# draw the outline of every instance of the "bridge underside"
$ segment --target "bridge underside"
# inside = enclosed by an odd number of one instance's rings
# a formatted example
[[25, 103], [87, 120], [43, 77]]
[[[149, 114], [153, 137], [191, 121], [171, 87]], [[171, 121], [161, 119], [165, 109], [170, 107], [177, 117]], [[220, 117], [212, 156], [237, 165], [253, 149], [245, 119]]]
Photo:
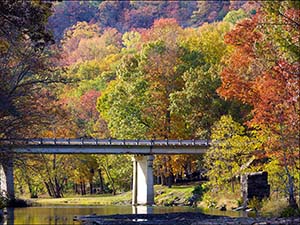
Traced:
[[[89, 139], [85, 140], [79, 139], [36, 139], [14, 140], [0, 140], [0, 143], [6, 148], [11, 150], [10, 152], [14, 154], [133, 154], [133, 179], [132, 202], [133, 205], [150, 205], [154, 204], [153, 175], [153, 159], [155, 154], [202, 154], [206, 152], [209, 144], [209, 140], [154, 140], [113, 140], [109, 139], [105, 140]], [[4, 162], [0, 162], [0, 191], [11, 198], [15, 198], [14, 188], [13, 165], [13, 158], [11, 154]]]
[[209, 140], [126, 140], [104, 139], [22, 139], [4, 139], [0, 139], [0, 144], [5, 147], [13, 149], [15, 153], [24, 154], [24, 153], [35, 154], [151, 154], [203, 154], [207, 149], [209, 144]]
[[[154, 203], [153, 175], [153, 165], [154, 155], [136, 155], [132, 157], [133, 165], [133, 180], [132, 201], [132, 205], [153, 205]], [[11, 199], [15, 199], [14, 185], [13, 166], [13, 162], [12, 158], [4, 163], [0, 164], [0, 190], [3, 195]]]

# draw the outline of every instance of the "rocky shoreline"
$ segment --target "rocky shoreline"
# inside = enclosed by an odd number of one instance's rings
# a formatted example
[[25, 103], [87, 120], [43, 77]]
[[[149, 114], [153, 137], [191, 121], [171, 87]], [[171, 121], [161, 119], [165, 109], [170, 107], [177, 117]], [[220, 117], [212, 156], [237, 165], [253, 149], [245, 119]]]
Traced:
[[296, 217], [292, 218], [254, 218], [246, 217], [234, 218], [222, 216], [209, 215], [201, 213], [192, 213], [188, 212], [186, 213], [179, 213], [157, 214], [135, 214], [113, 215], [99, 216], [95, 215], [87, 216], [79, 216], [74, 218], [75, 221], [79, 221], [83, 225], [233, 225], [237, 224], [242, 225], [300, 225], [300, 218]]

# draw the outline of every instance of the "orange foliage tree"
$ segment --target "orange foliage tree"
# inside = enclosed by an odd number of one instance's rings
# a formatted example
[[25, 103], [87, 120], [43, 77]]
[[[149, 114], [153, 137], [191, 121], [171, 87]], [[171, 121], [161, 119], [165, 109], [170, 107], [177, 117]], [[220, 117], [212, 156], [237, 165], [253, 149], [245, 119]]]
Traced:
[[281, 24], [281, 30], [290, 32], [289, 39], [291, 44], [287, 45], [282, 39], [288, 38], [280, 33], [277, 27], [271, 27], [273, 22], [272, 18], [274, 11], [270, 11], [265, 5], [265, 10], [251, 19], [247, 19], [237, 24], [235, 28], [227, 34], [225, 38], [226, 42], [233, 47], [234, 50], [228, 59], [226, 65], [221, 74], [222, 84], [218, 91], [224, 98], [236, 98], [245, 103], [250, 104], [253, 108], [251, 113], [252, 119], [246, 124], [251, 127], [260, 127], [262, 132], [269, 132], [269, 137], [265, 144], [266, 156], [273, 157], [281, 162], [282, 167], [287, 177], [287, 189], [289, 196], [289, 205], [294, 208], [297, 208], [294, 192], [295, 177], [293, 175], [295, 171], [299, 171], [299, 127], [300, 122], [299, 117], [299, 70], [300, 66], [299, 61], [299, 54], [294, 54], [294, 48], [288, 46], [296, 45], [294, 40], [299, 40], [299, 31], [295, 30], [295, 23], [299, 25], [299, 18], [295, 17], [295, 13], [299, 13], [299, 9], [292, 10], [278, 2], [278, 6], [282, 13], [281, 20], [276, 17], [276, 22]]

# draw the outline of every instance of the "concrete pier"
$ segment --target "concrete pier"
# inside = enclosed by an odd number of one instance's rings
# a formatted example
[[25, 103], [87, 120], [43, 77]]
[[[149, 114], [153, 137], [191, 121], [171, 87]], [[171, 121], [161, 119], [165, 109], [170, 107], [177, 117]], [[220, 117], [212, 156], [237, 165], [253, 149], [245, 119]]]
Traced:
[[133, 176], [132, 205], [153, 205], [154, 203], [154, 198], [153, 177], [153, 164], [154, 156], [152, 155], [135, 155], [137, 156], [133, 156]]
[[13, 158], [7, 158], [5, 162], [0, 163], [0, 190], [3, 195], [11, 199], [13, 199], [15, 198], [14, 185], [13, 166]]

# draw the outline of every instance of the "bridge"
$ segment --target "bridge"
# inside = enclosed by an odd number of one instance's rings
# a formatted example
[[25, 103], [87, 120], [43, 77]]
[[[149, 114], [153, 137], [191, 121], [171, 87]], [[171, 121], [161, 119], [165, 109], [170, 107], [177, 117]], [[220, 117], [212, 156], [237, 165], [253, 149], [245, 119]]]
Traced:
[[0, 139], [1, 152], [6, 158], [0, 160], [0, 191], [6, 193], [9, 197], [13, 198], [15, 197], [14, 188], [13, 165], [13, 155], [16, 154], [132, 154], [133, 168], [133, 179], [132, 202], [133, 205], [150, 205], [154, 204], [153, 175], [153, 165], [154, 155], [159, 154], [204, 154], [208, 149], [210, 142], [209, 140], [128, 140], [106, 139], [67, 139], [45, 138], [40, 138], [38, 139]]

